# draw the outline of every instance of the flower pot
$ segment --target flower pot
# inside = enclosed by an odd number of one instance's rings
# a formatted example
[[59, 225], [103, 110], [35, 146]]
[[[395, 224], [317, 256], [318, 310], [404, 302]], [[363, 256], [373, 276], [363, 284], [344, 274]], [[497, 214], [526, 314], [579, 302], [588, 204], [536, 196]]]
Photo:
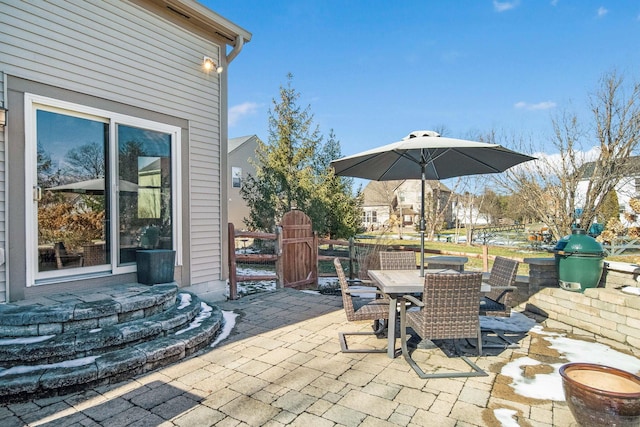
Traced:
[[582, 426], [594, 426], [623, 427], [640, 426], [640, 377], [622, 370], [597, 364], [583, 363], [571, 363], [563, 365], [560, 369], [566, 401], [576, 421]]
[[175, 250], [154, 249], [152, 250], [139, 250], [136, 252], [137, 272], [137, 277], [138, 283], [151, 285], [156, 284], [174, 282]]

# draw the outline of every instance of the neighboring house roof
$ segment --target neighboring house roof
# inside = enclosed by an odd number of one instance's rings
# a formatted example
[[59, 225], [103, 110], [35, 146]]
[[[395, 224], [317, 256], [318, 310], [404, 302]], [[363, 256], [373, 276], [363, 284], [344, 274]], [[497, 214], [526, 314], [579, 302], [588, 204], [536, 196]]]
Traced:
[[389, 205], [390, 201], [393, 196], [393, 191], [401, 181], [370, 181], [365, 187], [363, 191], [364, 200], [363, 204], [366, 206], [377, 205]]
[[253, 142], [255, 144], [257, 141], [257, 136], [255, 135], [249, 135], [245, 136], [233, 138], [228, 139], [228, 150], [227, 150], [229, 154], [239, 148], [244, 144], [249, 142]]
[[[625, 160], [619, 159], [618, 160], [621, 170], [621, 176], [635, 176], [640, 175], [640, 156], [632, 156]], [[596, 162], [587, 162], [580, 167], [578, 171], [579, 176], [581, 176], [581, 180], [586, 180], [590, 179], [593, 175], [596, 167]]]

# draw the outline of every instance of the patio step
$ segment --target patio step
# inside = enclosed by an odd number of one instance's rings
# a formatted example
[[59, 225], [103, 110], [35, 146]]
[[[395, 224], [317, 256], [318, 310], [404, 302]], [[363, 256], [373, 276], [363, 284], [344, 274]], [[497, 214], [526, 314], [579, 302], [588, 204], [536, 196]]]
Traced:
[[72, 392], [87, 388], [121, 381], [182, 359], [211, 343], [221, 328], [223, 319], [221, 311], [204, 303], [196, 296], [187, 292], [179, 291], [176, 283], [150, 286], [132, 285], [123, 287], [111, 297], [85, 301], [103, 295], [96, 293], [84, 295], [84, 301], [44, 305], [19, 305], [9, 304], [0, 306], [0, 402], [22, 401]]

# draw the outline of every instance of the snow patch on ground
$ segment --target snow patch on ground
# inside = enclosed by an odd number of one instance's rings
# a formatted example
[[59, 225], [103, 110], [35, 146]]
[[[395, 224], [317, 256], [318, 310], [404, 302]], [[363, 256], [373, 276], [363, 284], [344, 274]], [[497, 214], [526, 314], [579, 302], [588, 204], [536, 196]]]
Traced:
[[41, 336], [36, 336], [26, 337], [14, 338], [0, 339], [0, 345], [10, 345], [29, 344], [36, 343], [48, 340], [56, 336], [54, 335], [45, 335]]
[[91, 356], [52, 364], [33, 365], [29, 366], [15, 366], [7, 369], [3, 368], [0, 368], [0, 377], [8, 375], [26, 374], [27, 373], [43, 369], [47, 369], [61, 367], [73, 368], [91, 364], [100, 356]]
[[199, 313], [192, 321], [187, 327], [175, 332], [175, 335], [179, 335], [185, 332], [196, 328], [200, 326], [204, 320], [210, 317], [212, 312], [213, 308], [204, 302], [201, 302], [201, 308]]
[[223, 315], [224, 323], [223, 329], [214, 342], [209, 346], [213, 348], [220, 342], [228, 337], [233, 329], [235, 325], [238, 314], [234, 312], [228, 311], [222, 311]]

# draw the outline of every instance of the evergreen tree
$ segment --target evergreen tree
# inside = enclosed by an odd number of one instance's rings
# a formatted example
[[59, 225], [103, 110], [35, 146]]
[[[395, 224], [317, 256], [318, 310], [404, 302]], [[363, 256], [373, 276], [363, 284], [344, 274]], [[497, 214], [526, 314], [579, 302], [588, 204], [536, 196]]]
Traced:
[[330, 162], [342, 157], [339, 140], [338, 142], [332, 129], [326, 143], [322, 146], [317, 155], [315, 164], [317, 184], [317, 188], [312, 199], [312, 208], [309, 215], [312, 219], [315, 229], [319, 234], [333, 238], [342, 238], [351, 237], [359, 231], [361, 224], [363, 196], [360, 191], [354, 196], [353, 191], [353, 178], [336, 176]]
[[320, 235], [338, 238], [352, 236], [358, 231], [360, 223], [362, 195], [353, 196], [353, 179], [335, 176], [330, 165], [331, 161], [341, 157], [339, 144], [332, 130], [326, 144], [322, 145], [322, 137], [317, 126], [313, 126], [313, 117], [308, 106], [304, 111], [296, 104], [300, 94], [291, 86], [293, 76], [289, 73], [287, 87], [280, 87], [280, 100], [273, 100], [273, 109], [269, 111], [269, 140], [266, 144], [258, 139], [255, 162], [256, 174], [248, 176], [241, 189], [241, 195], [250, 208], [249, 218], [245, 219], [247, 227], [270, 232], [288, 210], [296, 207], [310, 216], [314, 228]]
[[597, 215], [600, 223], [605, 224], [610, 220], [613, 219], [619, 220], [619, 204], [616, 190], [611, 190], [606, 194], [604, 199], [601, 204], [600, 208]]
[[280, 87], [280, 101], [273, 100], [273, 109], [269, 109], [269, 140], [267, 144], [259, 140], [256, 150], [256, 176], [249, 175], [240, 192], [250, 207], [250, 215], [246, 222], [249, 227], [254, 229], [270, 231], [286, 212], [295, 207], [307, 212], [314, 181], [313, 159], [316, 149], [322, 138], [318, 128], [313, 126], [313, 117], [308, 106], [304, 111], [296, 104], [300, 94], [291, 86], [293, 76], [289, 72], [287, 87]]

